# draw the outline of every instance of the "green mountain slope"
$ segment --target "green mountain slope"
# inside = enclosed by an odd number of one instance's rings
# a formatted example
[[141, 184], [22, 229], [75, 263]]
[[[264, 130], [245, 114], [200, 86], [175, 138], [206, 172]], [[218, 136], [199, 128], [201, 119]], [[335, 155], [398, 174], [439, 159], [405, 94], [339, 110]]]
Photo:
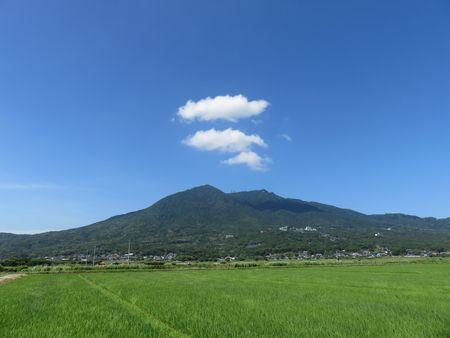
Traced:
[[99, 253], [125, 252], [130, 239], [133, 244], [133, 251], [143, 254], [160, 254], [171, 252], [202, 258], [211, 258], [229, 255], [250, 256], [260, 256], [272, 253], [295, 252], [305, 250], [322, 253], [345, 249], [354, 251], [379, 247], [387, 247], [395, 252], [403, 252], [407, 249], [450, 249], [450, 219], [441, 220], [397, 214], [369, 215], [318, 203], [280, 197], [264, 190], [234, 193], [225, 193], [209, 185], [205, 185], [168, 196], [148, 208], [115, 217], [87, 226], [74, 229], [31, 235], [0, 234], [0, 257], [18, 256], [29, 257], [57, 255], [82, 254], [96, 246]]

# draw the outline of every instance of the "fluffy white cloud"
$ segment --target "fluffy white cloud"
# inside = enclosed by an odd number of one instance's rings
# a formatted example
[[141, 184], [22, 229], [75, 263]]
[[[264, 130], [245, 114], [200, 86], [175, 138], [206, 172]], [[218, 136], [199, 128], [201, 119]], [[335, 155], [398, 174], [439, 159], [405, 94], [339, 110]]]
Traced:
[[271, 160], [267, 158], [263, 158], [256, 153], [252, 151], [246, 151], [242, 152], [235, 156], [226, 160], [222, 161], [222, 163], [230, 165], [243, 164], [247, 165], [251, 169], [257, 171], [267, 171], [267, 163], [271, 162]]
[[[259, 135], [255, 134], [248, 135], [241, 131], [230, 128], [223, 130], [217, 130], [213, 128], [208, 130], [200, 130], [184, 139], [181, 143], [200, 150], [209, 151], [217, 151], [223, 153], [235, 153], [236, 155], [221, 162], [230, 165], [243, 164], [248, 166], [251, 170], [263, 171], [267, 169], [267, 164], [272, 160], [262, 157], [252, 150], [253, 146], [266, 147], [268, 146]], [[190, 122], [196, 120], [205, 121], [224, 120], [232, 122], [236, 122], [240, 119], [257, 116], [263, 112], [269, 104], [266, 100], [259, 100], [249, 101], [246, 96], [240, 95], [233, 96], [227, 95], [225, 96], [217, 96], [213, 98], [209, 97], [195, 102], [190, 100], [183, 106], [178, 109], [177, 115], [182, 119]], [[259, 124], [262, 120], [252, 119], [253, 124]]]
[[255, 134], [249, 135], [237, 130], [231, 128], [221, 131], [213, 128], [205, 131], [198, 131], [193, 135], [188, 136], [183, 142], [183, 144], [202, 150], [211, 151], [216, 151], [232, 153], [237, 152], [246, 152], [250, 150], [252, 145], [255, 145], [263, 147], [268, 147], [264, 141], [260, 136]]
[[249, 101], [245, 96], [241, 95], [232, 96], [227, 95], [225, 96], [217, 96], [213, 98], [209, 97], [195, 102], [190, 100], [183, 106], [178, 109], [178, 116], [187, 121], [199, 120], [206, 121], [211, 121], [220, 119], [235, 122], [240, 119], [258, 115], [262, 113], [266, 109], [269, 104], [266, 100], [259, 100]]
[[282, 134], [279, 136], [287, 141], [291, 142], [292, 141], [292, 137], [287, 134]]

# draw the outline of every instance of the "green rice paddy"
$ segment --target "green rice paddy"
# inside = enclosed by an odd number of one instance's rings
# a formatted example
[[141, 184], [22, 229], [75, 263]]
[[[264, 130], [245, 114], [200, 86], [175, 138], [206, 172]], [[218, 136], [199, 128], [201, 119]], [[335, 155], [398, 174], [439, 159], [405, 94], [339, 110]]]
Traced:
[[98, 273], [39, 274], [26, 276], [0, 285], [0, 337], [252, 337], [450, 337], [450, 263], [433, 263], [348, 266], [256, 269]]

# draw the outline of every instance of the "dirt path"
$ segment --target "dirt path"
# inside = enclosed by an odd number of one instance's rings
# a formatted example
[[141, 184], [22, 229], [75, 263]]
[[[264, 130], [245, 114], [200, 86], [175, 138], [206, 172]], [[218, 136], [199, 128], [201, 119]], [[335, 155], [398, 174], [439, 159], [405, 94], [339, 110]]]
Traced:
[[11, 274], [0, 276], [0, 284], [10, 281], [14, 280], [23, 276], [24, 276], [24, 274], [18, 273], [14, 274]]

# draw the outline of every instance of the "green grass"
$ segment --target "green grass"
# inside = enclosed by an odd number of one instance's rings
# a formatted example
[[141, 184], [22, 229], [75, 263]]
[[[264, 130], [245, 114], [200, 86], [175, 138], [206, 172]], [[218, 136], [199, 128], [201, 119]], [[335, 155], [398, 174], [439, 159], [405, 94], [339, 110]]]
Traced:
[[366, 337], [450, 337], [450, 263], [431, 263], [352, 266], [315, 266], [300, 268], [288, 268], [227, 270], [135, 272], [31, 275], [0, 286], [0, 337], [148, 337], [181, 336], [210, 337], [297, 337], [301, 336]]

